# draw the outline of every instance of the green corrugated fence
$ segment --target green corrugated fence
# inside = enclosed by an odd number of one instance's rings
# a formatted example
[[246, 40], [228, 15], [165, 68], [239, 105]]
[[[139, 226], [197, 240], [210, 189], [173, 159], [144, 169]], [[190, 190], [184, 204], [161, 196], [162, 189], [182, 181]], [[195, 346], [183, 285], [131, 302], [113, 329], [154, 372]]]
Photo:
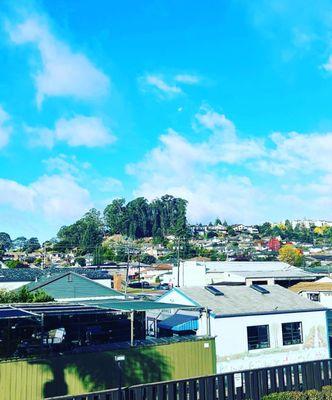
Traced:
[[0, 362], [0, 400], [37, 400], [42, 398], [69, 394], [71, 395], [116, 387], [118, 383], [118, 370], [113, 356], [122, 354], [126, 356], [123, 366], [123, 385], [129, 385], [168, 380], [181, 379], [215, 373], [215, 346], [214, 339], [197, 340], [159, 345], [136, 347], [122, 350], [75, 354], [39, 359], [14, 360]]

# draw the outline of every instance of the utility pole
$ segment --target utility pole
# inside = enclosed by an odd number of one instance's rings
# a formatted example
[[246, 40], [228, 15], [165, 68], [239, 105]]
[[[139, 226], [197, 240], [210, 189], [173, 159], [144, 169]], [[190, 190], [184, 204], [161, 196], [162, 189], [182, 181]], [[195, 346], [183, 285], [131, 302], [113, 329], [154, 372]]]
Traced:
[[129, 274], [129, 270], [130, 254], [130, 248], [128, 243], [127, 248], [127, 265], [126, 269], [125, 286], [125, 295], [127, 295], [127, 290]]
[[180, 281], [179, 283], [180, 279], [180, 238], [178, 238], [177, 249], [177, 287], [180, 287]]

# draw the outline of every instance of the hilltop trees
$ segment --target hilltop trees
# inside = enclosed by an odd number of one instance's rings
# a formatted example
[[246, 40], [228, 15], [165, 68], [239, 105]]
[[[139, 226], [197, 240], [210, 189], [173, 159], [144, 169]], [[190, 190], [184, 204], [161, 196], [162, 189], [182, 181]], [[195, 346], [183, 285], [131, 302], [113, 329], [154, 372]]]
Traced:
[[116, 199], [104, 209], [104, 218], [107, 230], [111, 234], [121, 234], [129, 237], [133, 239], [137, 239], [145, 237], [163, 238], [168, 235], [172, 234], [176, 236], [184, 236], [187, 230], [187, 223], [186, 212], [187, 202], [180, 198], [176, 198], [170, 195], [166, 195], [149, 203], [145, 198], [141, 197], [135, 199], [125, 204], [125, 199]]
[[155, 242], [162, 242], [166, 235], [172, 235], [184, 239], [189, 236], [186, 213], [187, 202], [180, 198], [176, 198], [170, 195], [166, 195], [149, 203], [144, 197], [139, 197], [127, 203], [123, 198], [113, 200], [105, 209], [102, 218], [99, 211], [92, 209], [84, 215], [81, 219], [70, 225], [62, 227], [57, 234], [58, 242], [53, 246], [53, 250], [58, 251], [66, 251], [76, 249], [77, 255], [81, 255], [89, 253], [96, 253], [95, 258], [105, 260], [117, 256], [114, 254], [110, 254], [106, 246], [101, 246], [105, 232], [111, 235], [119, 234], [132, 239], [140, 239], [146, 237], [153, 237]]
[[64, 226], [59, 230], [58, 235], [59, 242], [54, 245], [54, 250], [59, 251], [67, 251], [75, 248], [78, 249], [80, 254], [85, 254], [93, 251], [96, 247], [101, 245], [104, 231], [104, 226], [100, 216], [100, 212], [95, 209], [92, 209], [83, 216], [83, 217], [74, 223], [68, 226]]

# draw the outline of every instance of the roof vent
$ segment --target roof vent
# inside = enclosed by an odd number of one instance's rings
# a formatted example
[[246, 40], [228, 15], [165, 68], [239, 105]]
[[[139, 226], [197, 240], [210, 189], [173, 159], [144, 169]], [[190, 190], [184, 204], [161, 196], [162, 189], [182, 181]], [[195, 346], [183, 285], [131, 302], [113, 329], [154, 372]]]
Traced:
[[258, 285], [254, 284], [253, 283], [250, 287], [258, 292], [262, 294], [269, 294], [270, 292], [266, 289]]
[[216, 296], [223, 296], [224, 294], [224, 293], [220, 291], [220, 290], [215, 287], [211, 285], [207, 285], [209, 286], [205, 286], [205, 289], [208, 291], [212, 294]]

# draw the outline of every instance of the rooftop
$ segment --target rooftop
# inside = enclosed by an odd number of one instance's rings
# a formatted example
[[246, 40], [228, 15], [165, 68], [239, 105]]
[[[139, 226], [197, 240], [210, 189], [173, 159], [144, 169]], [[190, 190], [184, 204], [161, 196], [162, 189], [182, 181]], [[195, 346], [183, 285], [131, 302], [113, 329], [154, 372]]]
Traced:
[[300, 282], [300, 283], [293, 285], [288, 289], [292, 291], [298, 293], [305, 291], [319, 291], [317, 292], [324, 291], [332, 291], [332, 283], [330, 282]]
[[265, 314], [289, 312], [296, 312], [326, 310], [322, 306], [304, 298], [292, 292], [277, 285], [265, 286], [260, 286], [261, 288], [266, 289], [269, 293], [263, 294], [249, 286], [239, 286], [233, 287], [231, 286], [222, 285], [213, 287], [223, 295], [214, 295], [203, 287], [187, 287], [172, 289], [183, 293], [187, 298], [189, 297], [196, 304], [210, 309], [213, 314], [221, 317], [225, 316], [259, 314]]

